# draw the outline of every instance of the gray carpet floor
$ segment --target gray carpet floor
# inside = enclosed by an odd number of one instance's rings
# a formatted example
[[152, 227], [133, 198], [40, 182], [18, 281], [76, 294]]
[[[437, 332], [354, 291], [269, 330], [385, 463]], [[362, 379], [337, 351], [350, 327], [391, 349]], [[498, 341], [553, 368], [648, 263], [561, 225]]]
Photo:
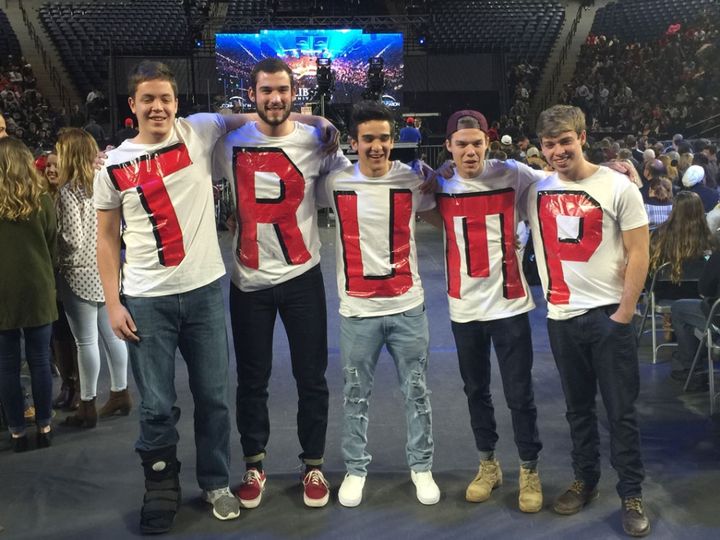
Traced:
[[[435, 449], [433, 473], [443, 495], [436, 506], [424, 507], [416, 501], [404, 455], [404, 418], [402, 401], [392, 361], [385, 351], [379, 364], [370, 412], [369, 449], [373, 456], [362, 504], [354, 509], [343, 508], [335, 499], [344, 471], [340, 450], [342, 379], [338, 349], [339, 329], [334, 264], [334, 228], [322, 228], [323, 267], [328, 298], [330, 355], [327, 376], [331, 393], [325, 471], [333, 489], [331, 502], [322, 510], [303, 507], [295, 421], [296, 397], [283, 326], [276, 328], [274, 368], [270, 388], [271, 437], [265, 467], [269, 477], [261, 507], [243, 511], [237, 520], [222, 523], [212, 517], [195, 481], [195, 459], [192, 438], [192, 408], [184, 362], [178, 357], [176, 381], [181, 410], [179, 456], [182, 462], [183, 504], [169, 538], [207, 539], [234, 538], [280, 539], [285, 538], [366, 539], [525, 538], [536, 539], [579, 538], [598, 539], [622, 537], [619, 500], [615, 492], [616, 476], [609, 463], [608, 427], [600, 404], [603, 472], [599, 499], [575, 516], [558, 516], [550, 510], [551, 500], [571, 483], [570, 442], [561, 388], [548, 344], [544, 303], [538, 286], [533, 289], [538, 307], [531, 315], [535, 355], [534, 378], [540, 435], [544, 444], [540, 465], [546, 507], [539, 514], [523, 515], [517, 508], [518, 458], [497, 369], [493, 367], [493, 391], [500, 440], [496, 449], [506, 480], [485, 504], [465, 503], [464, 489], [476, 472], [477, 462], [447, 311], [441, 236], [427, 225], [418, 227], [418, 249], [431, 329], [431, 350], [428, 381], [432, 394]], [[102, 420], [94, 430], [74, 430], [58, 425], [66, 413], [58, 413], [55, 439], [51, 449], [12, 454], [7, 433], [0, 436], [0, 539], [117, 539], [139, 537], [139, 508], [143, 493], [143, 475], [132, 446], [138, 432], [136, 408], [129, 416]], [[651, 364], [647, 337], [641, 346], [641, 393], [637, 404], [647, 476], [644, 488], [646, 507], [652, 521], [652, 538], [682, 539], [720, 538], [720, 452], [718, 422], [709, 418], [707, 392], [683, 394], [679, 383], [669, 380], [669, 363]], [[238, 434], [232, 430], [233, 484], [240, 483], [244, 469]], [[99, 385], [99, 401], [104, 402], [110, 388], [105, 365]], [[224, 232], [220, 239], [225, 253], [230, 254], [230, 237]], [[138, 403], [133, 380], [129, 385]], [[229, 398], [234, 403], [234, 383]]]

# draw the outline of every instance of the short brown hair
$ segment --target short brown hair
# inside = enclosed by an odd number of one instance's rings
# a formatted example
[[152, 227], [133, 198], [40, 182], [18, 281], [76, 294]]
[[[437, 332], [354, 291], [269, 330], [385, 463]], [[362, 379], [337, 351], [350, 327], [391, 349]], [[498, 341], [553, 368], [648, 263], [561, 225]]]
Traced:
[[156, 61], [144, 60], [135, 67], [129, 75], [128, 80], [128, 95], [133, 98], [136, 93], [138, 85], [144, 82], [152, 80], [160, 80], [169, 82], [172, 88], [174, 96], [178, 97], [178, 88], [174, 73], [171, 70], [166, 64]]
[[291, 89], [294, 88], [293, 72], [287, 63], [277, 58], [265, 58], [257, 63], [253, 68], [250, 75], [251, 88], [256, 91], [258, 73], [262, 72], [272, 74], [272, 73], [285, 72], [289, 77]]
[[567, 131], [573, 131], [579, 135], [586, 129], [586, 121], [585, 116], [581, 109], [577, 107], [568, 105], [555, 105], [541, 112], [538, 119], [536, 129], [539, 137], [555, 137]]

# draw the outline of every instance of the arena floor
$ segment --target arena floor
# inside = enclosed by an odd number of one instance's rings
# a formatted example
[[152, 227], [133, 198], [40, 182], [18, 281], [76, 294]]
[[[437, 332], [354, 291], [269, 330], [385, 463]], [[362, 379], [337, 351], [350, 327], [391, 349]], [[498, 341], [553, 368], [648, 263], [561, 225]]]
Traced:
[[[347, 509], [337, 502], [337, 489], [345, 473], [340, 452], [342, 381], [338, 347], [339, 326], [334, 271], [334, 230], [323, 228], [323, 264], [329, 307], [330, 360], [327, 375], [331, 392], [325, 471], [333, 490], [331, 502], [321, 510], [303, 506], [295, 422], [296, 400], [285, 336], [280, 324], [276, 332], [274, 369], [270, 390], [271, 435], [265, 467], [269, 478], [261, 507], [243, 511], [237, 521], [221, 522], [211, 517], [209, 507], [200, 500], [195, 475], [191, 402], [183, 361], [178, 360], [176, 385], [183, 414], [180, 420], [183, 504], [169, 538], [238, 538], [277, 539], [287, 538], [366, 539], [526, 538], [533, 539], [582, 538], [598, 539], [623, 537], [619, 500], [615, 492], [616, 475], [609, 464], [608, 428], [601, 411], [603, 473], [600, 498], [574, 517], [556, 516], [550, 508], [551, 500], [572, 482], [569, 432], [564, 416], [564, 402], [545, 327], [545, 311], [539, 288], [533, 288], [539, 307], [531, 314], [535, 355], [534, 377], [540, 434], [544, 445], [539, 467], [545, 494], [545, 507], [539, 514], [523, 515], [517, 508], [518, 458], [496, 368], [492, 385], [500, 438], [497, 450], [506, 481], [485, 504], [471, 504], [464, 501], [464, 489], [476, 472], [477, 462], [447, 311], [441, 237], [424, 223], [418, 228], [418, 248], [431, 330], [431, 350], [428, 382], [432, 392], [435, 450], [433, 474], [443, 494], [436, 506], [425, 507], [417, 503], [404, 456], [404, 420], [402, 400], [392, 362], [384, 352], [379, 365], [371, 407], [369, 449], [373, 456], [361, 506]], [[96, 430], [72, 430], [59, 425], [66, 412], [58, 415], [53, 446], [47, 450], [12, 454], [7, 434], [0, 441], [0, 523], [4, 528], [2, 539], [122, 539], [140, 536], [138, 522], [143, 490], [143, 474], [132, 446], [137, 433], [137, 411], [129, 416], [100, 421]], [[709, 419], [707, 393], [682, 394], [680, 384], [669, 380], [669, 363], [652, 365], [646, 338], [641, 353], [642, 385], [638, 408], [647, 478], [643, 489], [654, 538], [680, 539], [718, 538], [720, 531], [717, 488], [720, 483], [718, 424]], [[233, 485], [240, 483], [244, 469], [238, 434], [232, 431]], [[103, 403], [108, 393], [108, 374], [103, 367], [98, 398]], [[230, 254], [230, 236], [222, 234], [223, 252]]]

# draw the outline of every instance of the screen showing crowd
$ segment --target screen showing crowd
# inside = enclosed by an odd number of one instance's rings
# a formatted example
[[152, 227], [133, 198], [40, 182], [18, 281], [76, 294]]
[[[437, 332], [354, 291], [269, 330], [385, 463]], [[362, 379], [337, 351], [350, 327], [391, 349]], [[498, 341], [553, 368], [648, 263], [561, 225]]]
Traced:
[[312, 97], [317, 86], [317, 58], [330, 59], [331, 69], [334, 75], [334, 89], [331, 94], [333, 103], [350, 103], [359, 101], [368, 84], [368, 71], [370, 58], [382, 58], [385, 84], [382, 93], [382, 101], [389, 106], [400, 106], [403, 83], [403, 35], [399, 33], [371, 34], [358, 29], [326, 30], [317, 29], [307, 30], [293, 29], [289, 30], [265, 30], [252, 34], [217, 34], [216, 39], [216, 57], [218, 77], [226, 97], [241, 101], [243, 108], [249, 104], [246, 92], [250, 79], [250, 72], [257, 61], [267, 57], [279, 57], [292, 68], [298, 86], [297, 101], [300, 106]]

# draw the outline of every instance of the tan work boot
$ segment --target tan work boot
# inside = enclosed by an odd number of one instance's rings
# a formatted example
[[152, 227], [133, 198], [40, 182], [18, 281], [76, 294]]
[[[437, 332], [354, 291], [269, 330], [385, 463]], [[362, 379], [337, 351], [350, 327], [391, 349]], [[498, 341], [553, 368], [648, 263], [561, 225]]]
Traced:
[[522, 512], [531, 513], [539, 512], [542, 508], [543, 504], [543, 499], [542, 488], [539, 476], [536, 470], [528, 469], [521, 467], [519, 478], [519, 508]]
[[484, 502], [489, 498], [493, 489], [502, 485], [502, 473], [499, 462], [494, 459], [490, 460], [485, 460], [481, 461], [478, 473], [471, 483], [468, 486], [466, 490], [466, 500], [470, 502]]

